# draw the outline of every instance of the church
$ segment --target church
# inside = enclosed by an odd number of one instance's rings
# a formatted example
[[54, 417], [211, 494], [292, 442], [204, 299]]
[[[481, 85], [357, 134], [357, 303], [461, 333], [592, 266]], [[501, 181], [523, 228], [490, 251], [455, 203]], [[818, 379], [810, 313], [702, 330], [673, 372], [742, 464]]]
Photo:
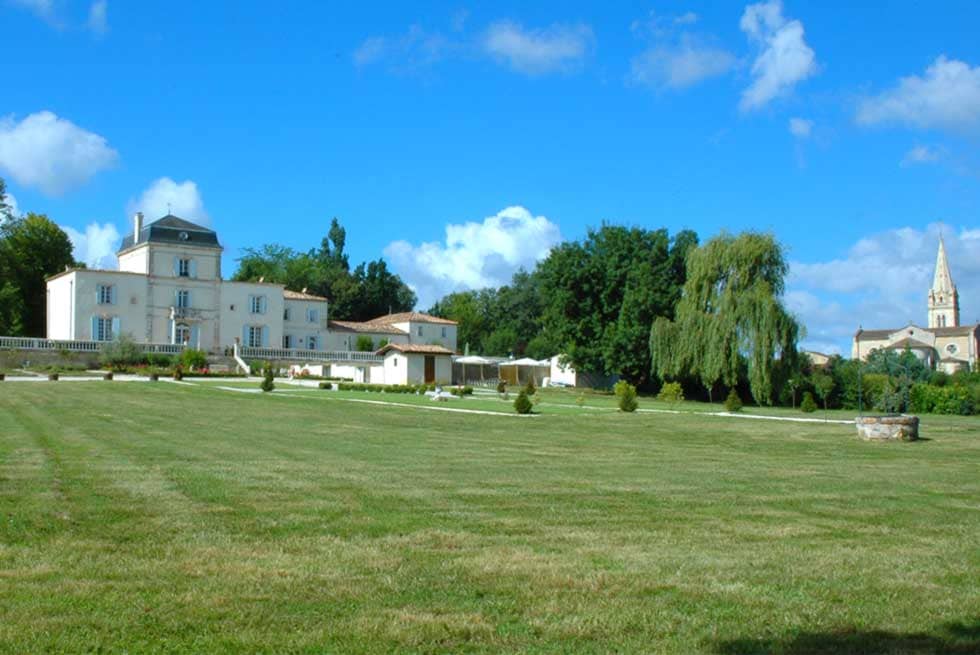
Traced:
[[869, 330], [859, 329], [853, 338], [852, 358], [865, 360], [872, 351], [883, 348], [903, 351], [908, 349], [933, 369], [951, 373], [961, 370], [976, 370], [978, 351], [980, 347], [980, 324], [961, 325], [958, 293], [951, 274], [944, 244], [940, 238], [933, 284], [928, 294], [928, 327], [922, 327], [912, 324], [902, 328]]

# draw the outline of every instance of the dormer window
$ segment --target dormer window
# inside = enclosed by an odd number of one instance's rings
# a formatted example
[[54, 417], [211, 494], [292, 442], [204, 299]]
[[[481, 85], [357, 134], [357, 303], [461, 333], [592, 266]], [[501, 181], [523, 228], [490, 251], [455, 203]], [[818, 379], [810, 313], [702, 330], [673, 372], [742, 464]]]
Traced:
[[423, 337], [423, 328], [421, 325], [417, 327], [417, 336], [421, 337], [422, 335]]

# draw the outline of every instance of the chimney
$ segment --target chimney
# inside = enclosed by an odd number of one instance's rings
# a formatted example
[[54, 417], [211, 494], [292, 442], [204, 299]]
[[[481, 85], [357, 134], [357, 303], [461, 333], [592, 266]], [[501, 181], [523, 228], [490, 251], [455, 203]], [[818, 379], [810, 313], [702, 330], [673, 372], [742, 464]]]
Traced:
[[140, 235], [143, 225], [143, 216], [142, 212], [137, 212], [134, 217], [134, 223], [133, 244], [139, 243]]

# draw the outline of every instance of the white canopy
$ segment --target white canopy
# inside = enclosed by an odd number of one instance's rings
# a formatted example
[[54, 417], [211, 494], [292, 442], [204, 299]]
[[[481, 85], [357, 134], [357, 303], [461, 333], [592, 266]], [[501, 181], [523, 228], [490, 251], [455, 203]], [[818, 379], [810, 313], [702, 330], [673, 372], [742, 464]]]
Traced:
[[462, 364], [483, 365], [490, 365], [494, 363], [490, 360], [476, 355], [457, 357], [454, 362]]
[[500, 361], [499, 366], [536, 367], [545, 367], [550, 366], [550, 362], [543, 362], [529, 358], [522, 358], [517, 360], [501, 362]]

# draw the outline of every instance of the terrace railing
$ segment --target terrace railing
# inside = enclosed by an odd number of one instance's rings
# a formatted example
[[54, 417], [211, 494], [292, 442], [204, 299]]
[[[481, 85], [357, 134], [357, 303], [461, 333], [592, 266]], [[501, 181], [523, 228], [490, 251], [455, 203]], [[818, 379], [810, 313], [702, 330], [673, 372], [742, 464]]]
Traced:
[[[100, 352], [106, 342], [74, 340], [60, 340], [17, 337], [0, 337], [0, 350], [66, 351], [75, 352]], [[134, 344], [140, 351], [148, 353], [179, 354], [184, 350], [184, 346], [179, 344], [136, 343]]]
[[344, 351], [325, 351], [301, 349], [268, 348], [248, 347], [240, 347], [238, 351], [241, 357], [246, 359], [281, 360], [337, 362], [348, 362], [378, 364], [384, 363], [383, 357], [372, 352]]

